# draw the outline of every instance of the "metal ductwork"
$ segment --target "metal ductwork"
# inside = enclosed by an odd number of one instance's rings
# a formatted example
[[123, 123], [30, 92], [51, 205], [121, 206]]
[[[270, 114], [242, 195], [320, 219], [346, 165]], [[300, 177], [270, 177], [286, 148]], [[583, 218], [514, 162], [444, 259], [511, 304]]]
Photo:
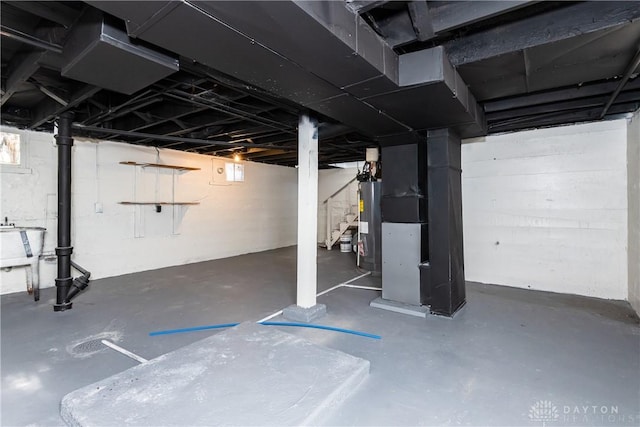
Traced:
[[[126, 21], [128, 34], [193, 60], [336, 120], [378, 140], [383, 147], [385, 174], [382, 184], [383, 299], [388, 298], [395, 304], [415, 305], [422, 316], [426, 310], [419, 305], [429, 305], [433, 313], [451, 316], [465, 303], [461, 220], [460, 137], [485, 134], [484, 114], [441, 46], [399, 56], [376, 34], [362, 18], [347, 8], [344, 2], [281, 1], [277, 2], [239, 2], [193, 1], [144, 3], [96, 1], [90, 3]], [[397, 248], [385, 233], [385, 227], [394, 229], [389, 235], [399, 236]], [[412, 256], [393, 257], [406, 249]], [[392, 250], [383, 249], [388, 242], [392, 244]], [[385, 278], [385, 270], [392, 275]]]
[[[436, 128], [451, 127], [464, 136], [478, 135], [486, 132], [483, 113], [462, 79], [451, 65], [441, 47], [399, 56], [376, 34], [362, 18], [346, 7], [343, 2], [301, 2], [293, 1], [271, 2], [217, 2], [195, 1], [169, 2], [127, 2], [89, 1], [95, 6], [126, 21], [129, 35], [189, 58], [332, 118], [373, 137], [393, 137]], [[288, 31], [273, 31], [273, 28], [286, 28]]]
[[103, 88], [126, 94], [131, 94], [150, 85], [179, 70], [179, 64], [177, 59], [143, 45], [129, 38], [124, 28], [124, 23], [97, 10], [90, 8], [82, 16], [73, 29], [63, 48], [64, 64], [61, 71], [62, 76], [85, 82]]

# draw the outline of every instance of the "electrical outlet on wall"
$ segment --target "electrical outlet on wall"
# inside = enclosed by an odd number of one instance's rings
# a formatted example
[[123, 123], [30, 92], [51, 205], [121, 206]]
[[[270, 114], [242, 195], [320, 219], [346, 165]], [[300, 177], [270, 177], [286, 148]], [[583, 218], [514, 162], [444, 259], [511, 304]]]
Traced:
[[94, 204], [95, 212], [96, 213], [103, 213], [103, 204], [101, 202], [97, 202]]

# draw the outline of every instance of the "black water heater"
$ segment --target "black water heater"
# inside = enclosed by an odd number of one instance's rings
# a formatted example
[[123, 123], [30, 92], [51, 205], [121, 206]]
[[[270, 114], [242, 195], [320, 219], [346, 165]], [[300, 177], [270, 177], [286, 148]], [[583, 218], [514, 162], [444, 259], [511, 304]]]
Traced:
[[378, 181], [359, 182], [359, 205], [360, 215], [359, 230], [358, 253], [358, 266], [367, 271], [371, 271], [373, 275], [380, 275], [382, 263], [381, 254], [381, 201], [382, 183]]

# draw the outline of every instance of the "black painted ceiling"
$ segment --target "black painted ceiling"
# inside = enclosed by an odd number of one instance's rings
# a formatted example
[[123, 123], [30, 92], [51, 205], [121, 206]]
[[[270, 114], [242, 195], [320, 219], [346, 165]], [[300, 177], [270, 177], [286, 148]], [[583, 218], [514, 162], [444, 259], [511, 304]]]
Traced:
[[[303, 45], [305, 26], [287, 22], [289, 3], [241, 2], [230, 8], [198, 1], [172, 4], [170, 13], [191, 7], [244, 35], [255, 31], [257, 44], [282, 57], [284, 66], [292, 67], [291, 78], [303, 76], [298, 67], [320, 82], [328, 93], [284, 93], [288, 82], [276, 81], [267, 87], [261, 79], [270, 76], [268, 68], [252, 65], [257, 80], [248, 84], [244, 74], [216, 65], [215, 59], [199, 62], [192, 46], [180, 45], [181, 33], [167, 33], [167, 41], [133, 27], [150, 2], [124, 2], [120, 10], [97, 2], [1, 1], [2, 124], [50, 131], [55, 116], [66, 110], [75, 111], [76, 132], [80, 135], [224, 156], [241, 150], [245, 159], [285, 165], [295, 165], [297, 115], [310, 109], [320, 120], [320, 165], [364, 158], [364, 148], [377, 142], [386, 121], [405, 132], [417, 134], [444, 121], [434, 119], [439, 113], [452, 117], [471, 110], [450, 105], [448, 92], [430, 84], [409, 88], [414, 97], [404, 95], [385, 67], [380, 77], [371, 73], [364, 62], [352, 69], [341, 65], [345, 56], [374, 61], [356, 47], [350, 55], [340, 53], [343, 45], [329, 45], [334, 36], [348, 44], [349, 35], [339, 33], [349, 25], [330, 22], [331, 17], [351, 16], [380, 42], [402, 63], [440, 45], [457, 73], [455, 96], [460, 97], [462, 84], [471, 92], [465, 106], [479, 105], [484, 114], [468, 113], [476, 123], [468, 134], [491, 133], [576, 122], [615, 118], [640, 108], [639, 50], [640, 46], [640, 2], [432, 1], [352, 1], [329, 5], [325, 14], [320, 3], [305, 12], [326, 27], [326, 45], [314, 45], [313, 40], [325, 40], [320, 32]], [[90, 77], [74, 79], [61, 77], [70, 60], [63, 53], [88, 13], [98, 13], [95, 6], [117, 16], [107, 18], [123, 31], [140, 32], [134, 43], [178, 59], [180, 69], [127, 95], [89, 83]], [[135, 79], [146, 70], [121, 65], [112, 73], [114, 79]], [[356, 71], [373, 75], [356, 85], [340, 85]], [[373, 116], [356, 108], [356, 101], [376, 112]], [[329, 47], [336, 56], [335, 65], [327, 64]], [[202, 39], [202, 44], [222, 44], [226, 41]], [[308, 61], [297, 60], [308, 46]], [[337, 5], [349, 13], [334, 14]], [[367, 90], [379, 91], [379, 96], [368, 96]], [[267, 22], [281, 22], [279, 26], [266, 26]], [[310, 80], [309, 88], [321, 87]], [[313, 58], [325, 61], [314, 66]], [[294, 83], [304, 86], [304, 78]]]

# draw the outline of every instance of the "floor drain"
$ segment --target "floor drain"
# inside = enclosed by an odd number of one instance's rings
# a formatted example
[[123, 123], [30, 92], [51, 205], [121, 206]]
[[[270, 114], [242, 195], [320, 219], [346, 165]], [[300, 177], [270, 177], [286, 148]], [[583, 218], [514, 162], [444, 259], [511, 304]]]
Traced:
[[84, 358], [89, 357], [99, 352], [106, 350], [108, 348], [100, 341], [104, 340], [108, 340], [112, 342], [116, 342], [120, 341], [122, 333], [118, 332], [103, 332], [98, 334], [87, 337], [81, 340], [77, 340], [66, 347], [67, 352], [73, 356], [79, 358]]
[[71, 351], [76, 354], [80, 354], [93, 353], [101, 350], [104, 348], [104, 344], [102, 344], [101, 339], [93, 339], [88, 341], [82, 342], [74, 346]]

